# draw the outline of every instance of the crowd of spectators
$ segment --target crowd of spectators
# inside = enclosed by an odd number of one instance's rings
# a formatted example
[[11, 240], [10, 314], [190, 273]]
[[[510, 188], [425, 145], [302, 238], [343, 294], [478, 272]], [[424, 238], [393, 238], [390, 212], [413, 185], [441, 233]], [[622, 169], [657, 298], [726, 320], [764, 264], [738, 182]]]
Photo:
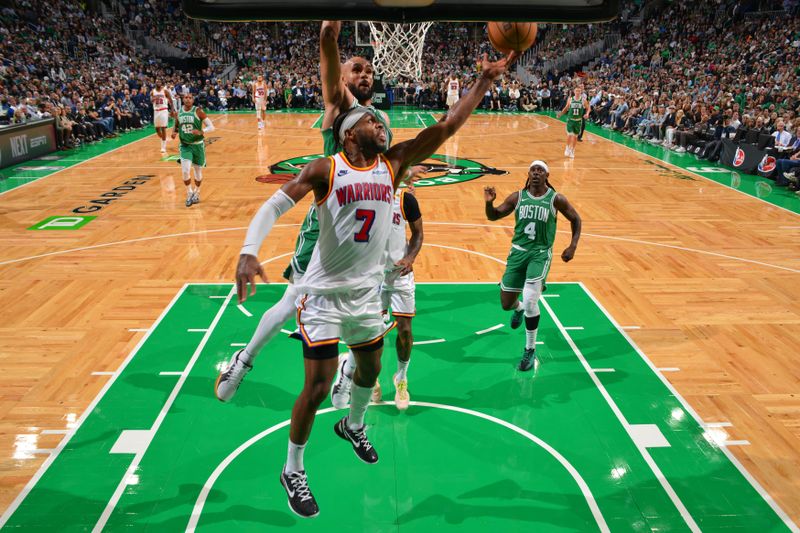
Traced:
[[[486, 110], [527, 112], [561, 108], [576, 83], [584, 86], [592, 108], [590, 120], [607, 128], [681, 152], [691, 144], [729, 138], [773, 145], [787, 135], [786, 144], [794, 146], [799, 132], [800, 20], [797, 0], [717, 0], [710, 2], [674, 0], [638, 25], [625, 24], [580, 26], [541, 25], [532, 72], [508, 73], [487, 92], [480, 106]], [[44, 0], [16, 0], [0, 10], [0, 125], [53, 116], [62, 146], [91, 142], [145, 125], [153, 118], [149, 95], [156, 78], [173, 88], [176, 95], [193, 92], [202, 106], [221, 111], [252, 108], [249, 83], [262, 74], [268, 83], [267, 102], [269, 109], [321, 109], [317, 23], [216, 23], [192, 21], [182, 14], [178, 0], [115, 0], [110, 7], [125, 19], [121, 25], [73, 0], [55, 3]], [[456, 75], [463, 93], [469, 90], [479, 72], [479, 56], [491, 51], [483, 24], [435, 23], [427, 34], [421, 77], [382, 80], [393, 104], [407, 104], [429, 109], [444, 109], [447, 78]], [[121, 26], [184, 50], [188, 55], [212, 58], [210, 69], [190, 73], [181, 72], [137, 49], [120, 30]], [[603, 38], [610, 31], [623, 33], [618, 44], [601, 55], [586, 72], [535, 71], [538, 65]], [[371, 54], [371, 47], [357, 47], [352, 24], [344, 24], [340, 41], [343, 56]], [[221, 55], [236, 61], [237, 73], [230, 79], [220, 78]], [[779, 16], [744, 16], [745, 10], [756, 7], [784, 9]], [[628, 13], [640, 2], [623, 2]], [[791, 150], [779, 150], [780, 155], [791, 155]]]

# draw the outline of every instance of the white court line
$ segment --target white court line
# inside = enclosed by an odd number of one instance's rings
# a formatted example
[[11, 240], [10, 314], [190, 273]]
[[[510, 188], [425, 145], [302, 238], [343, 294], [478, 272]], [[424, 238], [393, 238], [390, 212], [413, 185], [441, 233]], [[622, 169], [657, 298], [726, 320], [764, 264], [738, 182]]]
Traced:
[[110, 371], [96, 371], [91, 373], [91, 375], [96, 376], [112, 376], [116, 374], [116, 372]]
[[[704, 424], [701, 417], [679, 393], [675, 388], [657, 368], [647, 356], [620, 326], [612, 316], [582, 282], [577, 282], [592, 300], [645, 362], [690, 415], [695, 419], [696, 423], [702, 427]], [[800, 530], [778, 504], [751, 474], [745, 468], [733, 454], [724, 446], [718, 447], [773, 510], [783, 521], [790, 530], [796, 533], [800, 533]]]
[[[149, 430], [154, 437], [156, 435], [169, 410], [176, 399], [190, 372], [211, 336], [235, 292], [235, 287], [232, 287], [228, 295], [213, 320], [186, 366], [181, 377], [177, 381], [165, 403], [153, 424]], [[143, 449], [137, 453], [124, 474], [93, 529], [93, 533], [98, 533], [102, 531], [128, 485], [127, 482], [130, 476], [134, 475], [147, 449]]]
[[259, 264], [263, 265], [269, 263], [278, 259], [293, 255], [294, 254], [293, 250], [292, 252], [285, 253], [271, 258], [264, 261]]
[[148, 330], [148, 328], [129, 328], [128, 331], [131, 332], [147, 332]]
[[66, 170], [73, 169], [87, 162], [97, 158], [111, 153], [120, 149], [125, 148], [146, 139], [150, 139], [152, 135], [149, 135], [142, 138], [110, 150], [89, 158], [81, 162], [62, 169], [41, 177], [34, 179], [34, 180], [3, 192], [0, 192], [0, 196], [12, 191], [18, 190], [25, 186], [39, 181], [57, 174]]
[[223, 299], [227, 298], [227, 296], [213, 295], [209, 296], [210, 299]]
[[231, 343], [230, 346], [233, 347], [244, 347], [248, 344], [244, 343]]
[[178, 376], [183, 375], [183, 371], [163, 371], [158, 373], [161, 376]]
[[561, 296], [558, 294], [548, 294], [550, 295], [545, 294], [541, 296], [544, 298], [557, 298]]
[[[588, 505], [600, 531], [609, 532], [610, 530], [588, 485], [574, 466], [554, 448], [538, 437], [525, 430], [506, 421], [480, 412], [450, 405], [411, 401], [410, 405], [440, 409], [464, 414], [480, 418], [504, 427], [526, 438], [543, 449], [559, 462], [575, 481]], [[240, 445], [218, 464], [203, 486], [194, 505], [185, 532], [193, 533], [196, 529], [206, 501], [216, 481], [225, 470], [234, 460], [251, 446], [263, 438], [289, 425], [292, 420], [289, 419], [272, 426], [252, 437]], [[317, 411], [317, 416], [338, 410], [331, 407]], [[394, 405], [393, 401], [379, 403], [383, 406]]]
[[702, 424], [702, 425], [707, 428], [712, 428], [731, 427], [734, 425], [733, 424], [729, 422], [709, 422]]
[[0, 518], [0, 530], [56, 459], [60, 453], [82, 425], [122, 372], [149, 338], [152, 333], [165, 317], [187, 288], [189, 284], [184, 284], [156, 320], [153, 325], [137, 344], [120, 366], [116, 374], [110, 378], [82, 414], [75, 425], [62, 440], [51, 455], [44, 462], [36, 473], [29, 481], [9, 506]]
[[204, 333], [208, 331], [208, 329], [198, 328], [193, 328], [191, 329], [187, 329], [187, 332], [197, 333], [198, 332], [202, 332]]
[[486, 329], [478, 331], [475, 332], [476, 335], [481, 335], [501, 328], [505, 325], [501, 323]]
[[39, 433], [42, 435], [54, 435], [58, 434], [65, 435], [69, 433], [71, 431], [68, 429], [59, 429], [55, 430], [43, 430]]
[[416, 345], [422, 345], [440, 343], [446, 342], [446, 340], [444, 339], [436, 339], [432, 340], [420, 341], [415, 341], [411, 344]]
[[589, 368], [590, 372], [599, 373], [609, 373], [617, 371], [613, 368]]
[[[795, 215], [799, 214], [788, 209], [771, 203], [756, 196], [751, 195], [741, 190], [716, 181], [699, 173], [685, 169], [677, 165], [657, 157], [635, 149], [613, 140], [601, 136], [596, 134], [591, 135], [632, 151], [638, 154], [680, 170], [684, 172], [701, 178], [715, 184], [734, 191], [756, 200]], [[541, 115], [543, 116], [561, 123], [561, 122], [546, 115]], [[719, 167], [729, 172], [734, 172], [729, 169], [725, 169], [721, 166]]]
[[747, 440], [727, 440], [722, 444], [725, 446], [743, 446], [750, 445], [750, 442]]
[[505, 265], [505, 261], [483, 253], [472, 250], [457, 247], [441, 245], [427, 243], [423, 243], [423, 246], [427, 246], [431, 247], [461, 251], [471, 254], [479, 256], [499, 263]]
[[622, 326], [622, 329], [627, 330], [638, 330], [642, 328], [639, 326]]
[[660, 469], [648, 451], [641, 442], [634, 438], [634, 431], [611, 396], [591, 368], [580, 350], [546, 300], [542, 300], [541, 304], [551, 317], [554, 323], [570, 346], [579, 362], [595, 385], [622, 426], [664, 490], [677, 509], [689, 528], [694, 532], [700, 533], [701, 530]]
[[680, 368], [676, 367], [665, 367], [661, 368], [658, 368], [658, 371], [661, 372], [679, 372], [680, 370]]
[[[777, 269], [796, 273], [800, 273], [800, 269], [796, 269], [735, 256], [714, 252], [692, 248], [643, 240], [582, 232], [581, 236], [586, 236], [601, 239], [614, 240], [618, 241], [666, 248], [695, 253], [755, 264]], [[468, 227], [483, 227], [514, 230], [513, 226], [490, 224], [439, 222], [430, 222], [425, 222], [426, 226], [435, 225], [457, 226]], [[570, 232], [565, 230], [557, 230], [557, 233], [570, 234]]]
[[241, 304], [239, 304], [236, 306], [239, 311], [241, 311], [245, 316], [249, 317], [252, 317], [253, 315]]
[[[212, 230], [205, 230], [157, 236], [145, 237], [51, 252], [4, 261], [0, 262], [0, 266], [29, 260], [87, 250], [125, 244], [185, 236], [198, 235], [248, 229], [244, 227], [235, 227]], [[583, 236], [661, 247], [724, 258], [736, 261], [745, 262], [796, 273], [800, 273], [800, 269], [796, 269], [749, 259], [714, 252], [679, 246], [627, 238], [595, 234], [583, 232]], [[480, 227], [500, 229], [515, 229], [511, 226], [488, 224], [460, 223], [451, 222], [426, 222], [426, 225], [435, 225], [469, 227]], [[423, 246], [431, 246], [458, 250], [481, 256], [504, 265], [505, 261], [467, 249], [424, 243]], [[300, 226], [300, 224], [276, 224], [272, 227], [281, 227]], [[290, 252], [264, 262], [268, 262], [293, 254]], [[564, 230], [557, 230], [558, 233], [570, 234]], [[463, 283], [454, 282], [460, 284], [469, 284], [469, 282]]]
[[[284, 329], [281, 329], [280, 332], [285, 334], [290, 335], [295, 332]], [[241, 345], [244, 346], [246, 346], [246, 344]]]
[[567, 326], [569, 327], [564, 327], [564, 330], [569, 331], [580, 331], [585, 329], [581, 326]]

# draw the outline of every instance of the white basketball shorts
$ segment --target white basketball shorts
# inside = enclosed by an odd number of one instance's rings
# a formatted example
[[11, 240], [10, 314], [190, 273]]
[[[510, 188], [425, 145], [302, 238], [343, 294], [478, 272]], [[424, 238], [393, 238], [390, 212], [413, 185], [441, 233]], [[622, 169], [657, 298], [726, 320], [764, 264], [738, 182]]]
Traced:
[[363, 348], [380, 340], [395, 324], [387, 325], [383, 322], [379, 287], [352, 290], [346, 293], [324, 294], [301, 294], [297, 303], [297, 322], [303, 339], [307, 346], [314, 347], [338, 343], [340, 339], [351, 349]]
[[166, 109], [154, 112], [154, 127], [159, 128], [164, 128], [168, 127], [169, 115], [169, 111]]
[[383, 311], [391, 308], [393, 316], [402, 317], [415, 317], [415, 282], [413, 272], [403, 276], [399, 275], [399, 270], [391, 272], [388, 272], [381, 287], [381, 301]]

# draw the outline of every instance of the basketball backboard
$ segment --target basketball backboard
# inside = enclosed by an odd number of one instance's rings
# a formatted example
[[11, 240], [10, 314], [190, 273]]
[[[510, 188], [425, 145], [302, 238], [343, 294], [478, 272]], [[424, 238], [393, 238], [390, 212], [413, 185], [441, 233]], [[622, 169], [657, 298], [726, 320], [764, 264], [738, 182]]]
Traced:
[[521, 21], [574, 23], [606, 21], [616, 17], [619, 10], [619, 0], [182, 0], [184, 11], [189, 17], [210, 20], [247, 21], [270, 20], [366, 20], [401, 23], [427, 21]]

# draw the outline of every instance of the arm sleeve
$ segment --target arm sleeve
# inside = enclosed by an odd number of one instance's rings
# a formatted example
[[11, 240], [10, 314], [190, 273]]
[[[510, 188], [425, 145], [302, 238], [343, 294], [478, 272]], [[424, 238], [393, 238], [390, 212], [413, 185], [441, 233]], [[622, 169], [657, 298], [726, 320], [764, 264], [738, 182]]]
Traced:
[[246, 234], [245, 241], [240, 253], [250, 255], [257, 257], [260, 248], [264, 240], [279, 217], [293, 207], [295, 203], [288, 195], [281, 190], [279, 190], [265, 202], [258, 211], [249, 226]]
[[422, 217], [418, 202], [414, 195], [408, 192], [403, 195], [403, 201], [402, 210], [405, 218], [409, 223], [415, 222]]
[[203, 127], [202, 131], [205, 133], [211, 132], [215, 130], [215, 128], [212, 122], [208, 116], [203, 120]]

